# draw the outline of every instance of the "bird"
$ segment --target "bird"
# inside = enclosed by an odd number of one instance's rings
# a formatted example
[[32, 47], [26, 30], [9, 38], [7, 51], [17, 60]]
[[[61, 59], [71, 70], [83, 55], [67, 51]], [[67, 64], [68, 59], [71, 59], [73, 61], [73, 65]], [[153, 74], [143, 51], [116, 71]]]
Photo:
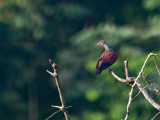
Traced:
[[118, 56], [113, 50], [113, 49], [108, 46], [104, 40], [100, 40], [97, 44], [98, 45], [100, 45], [104, 47], [105, 49], [105, 50], [101, 55], [97, 63], [96, 68], [95, 74], [98, 75], [100, 75], [102, 71], [106, 69], [116, 62], [117, 58], [118, 60]]

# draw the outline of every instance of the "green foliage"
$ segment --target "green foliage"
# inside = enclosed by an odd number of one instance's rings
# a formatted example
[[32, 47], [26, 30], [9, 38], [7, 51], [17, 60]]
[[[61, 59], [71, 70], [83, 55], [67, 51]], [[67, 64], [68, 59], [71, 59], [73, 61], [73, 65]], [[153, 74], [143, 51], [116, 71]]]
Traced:
[[[49, 74], [44, 71], [51, 68], [48, 62], [48, 58], [52, 59], [58, 64], [60, 79], [66, 100], [66, 104], [73, 107], [68, 109], [72, 120], [115, 120], [124, 118], [127, 104], [130, 86], [115, 80], [107, 70], [103, 71], [99, 76], [94, 75], [96, 65], [100, 55], [103, 51], [103, 48], [96, 45], [99, 40], [104, 39], [110, 47], [111, 47], [117, 52], [119, 57], [116, 63], [111, 67], [118, 76], [125, 78], [123, 61], [129, 58], [129, 71], [130, 76], [136, 76], [141, 68], [146, 57], [150, 52], [159, 53], [160, 35], [160, 24], [159, 22], [160, 14], [159, 10], [160, 2], [156, 0], [114, 1], [105, 0], [100, 1], [72, 0], [68, 1], [54, 0], [0, 0], [0, 66], [1, 70], [0, 91], [2, 98], [0, 101], [0, 119], [5, 120], [22, 120], [28, 119], [31, 115], [32, 111], [38, 112], [38, 120], [45, 120], [54, 110], [49, 108], [51, 104], [59, 105], [59, 98], [56, 87]], [[134, 105], [131, 105], [131, 114], [129, 119], [134, 119], [138, 120], [145, 119], [151, 119], [156, 112], [151, 106], [145, 107], [149, 103], [144, 103], [143, 96], [139, 96], [134, 101]], [[155, 60], [159, 68], [159, 58], [151, 58], [147, 64], [144, 75], [147, 75], [146, 81], [142, 80], [144, 85], [151, 80], [155, 85], [151, 86], [159, 88], [159, 75], [154, 64]], [[57, 113], [53, 119], [63, 119], [63, 114]], [[157, 95], [150, 91], [155, 100], [159, 102]], [[145, 110], [149, 113], [146, 116]], [[134, 94], [139, 91], [137, 89]]]
[[160, 1], [158, 0], [143, 0], [144, 2], [144, 7], [148, 10], [153, 10], [157, 8], [159, 8], [160, 4]]
[[86, 62], [86, 65], [85, 66], [88, 72], [94, 73], [97, 62], [96, 60], [94, 61], [90, 61]]
[[106, 117], [105, 113], [95, 112], [85, 112], [84, 116], [84, 120], [98, 120], [96, 119], [101, 120], [107, 119], [106, 118]]
[[90, 89], [86, 91], [86, 98], [88, 101], [93, 102], [97, 100], [100, 96], [100, 94], [98, 90], [94, 89]]

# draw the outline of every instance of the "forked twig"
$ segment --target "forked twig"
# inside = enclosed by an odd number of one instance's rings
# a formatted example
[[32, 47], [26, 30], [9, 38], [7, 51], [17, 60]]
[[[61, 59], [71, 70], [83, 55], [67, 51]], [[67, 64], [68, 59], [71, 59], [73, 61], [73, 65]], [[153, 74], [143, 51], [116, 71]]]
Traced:
[[51, 116], [48, 117], [47, 120], [60, 111], [62, 111], [64, 113], [65, 117], [66, 120], [70, 120], [67, 109], [65, 108], [69, 108], [65, 106], [65, 103], [62, 92], [59, 80], [57, 68], [57, 65], [54, 63], [53, 62], [50, 58], [49, 60], [49, 64], [50, 63], [52, 67], [54, 72], [53, 73], [47, 70], [45, 70], [55, 78], [55, 79], [59, 94], [60, 99], [62, 106], [56, 106], [52, 105], [52, 107], [58, 108], [61, 110], [59, 110], [51, 115]]
[[[124, 120], [128, 120], [129, 112], [131, 103], [133, 99], [132, 98], [133, 91], [134, 87], [134, 84], [133, 84], [130, 91], [129, 96], [127, 107], [126, 110], [127, 108], [126, 113], [126, 115], [124, 119]], [[128, 71], [128, 59], [125, 61], [124, 62], [125, 70], [126, 80], [129, 80], [130, 76], [129, 78]], [[133, 83], [134, 83], [134, 82], [133, 81]]]
[[126, 80], [117, 76], [113, 71], [111, 68], [108, 68], [110, 72], [118, 81], [122, 82], [126, 82]]

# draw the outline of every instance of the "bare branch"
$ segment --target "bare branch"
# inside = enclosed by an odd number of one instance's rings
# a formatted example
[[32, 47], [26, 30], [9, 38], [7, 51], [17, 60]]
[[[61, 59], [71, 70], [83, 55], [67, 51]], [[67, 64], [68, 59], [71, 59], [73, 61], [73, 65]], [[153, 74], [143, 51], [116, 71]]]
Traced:
[[57, 111], [52, 114], [47, 118], [44, 120], [48, 120], [49, 119], [56, 114], [62, 110], [59, 110]]
[[110, 72], [118, 81], [122, 82], [126, 82], [126, 80], [117, 76], [113, 71], [111, 68], [108, 68]]
[[59, 106], [52, 105], [50, 106], [56, 108], [61, 109], [63, 107]]
[[124, 120], [128, 120], [129, 112], [130, 106], [132, 101], [132, 97], [134, 86], [132, 84], [131, 90], [129, 94], [129, 98], [127, 106], [127, 110], [126, 115]]
[[128, 72], [128, 59], [124, 61], [125, 69], [125, 71], [126, 79], [130, 78], [129, 77]]
[[152, 103], [150, 104], [158, 110], [160, 110], [160, 105], [153, 100], [152, 98], [144, 88], [143, 90], [143, 86], [139, 80], [137, 80], [137, 83], [136, 83], [139, 89], [142, 93], [146, 99], [146, 101], [147, 99], [149, 103]]
[[152, 91], [153, 91], [158, 95], [160, 95], [160, 90], [156, 87], [155, 83], [154, 83], [150, 80], [149, 79], [150, 83], [149, 85], [146, 81], [146, 83], [148, 88]]
[[[148, 61], [151, 56], [156, 56], [160, 57], [160, 55], [154, 54], [155, 53], [150, 53], [147, 57], [137, 77], [136, 78], [132, 77], [129, 77], [128, 72], [128, 60], [124, 61], [125, 67], [125, 71], [126, 79], [123, 79], [119, 77], [114, 73], [112, 69], [109, 68], [109, 70], [113, 76], [114, 77], [119, 81], [121, 82], [125, 82], [128, 83], [133, 82], [130, 93], [129, 94], [129, 98], [127, 106], [127, 110], [126, 115], [124, 120], [128, 120], [129, 112], [130, 105], [132, 101], [137, 95], [132, 99], [133, 90], [135, 85], [137, 85], [140, 91], [138, 94], [141, 92], [142, 92], [142, 93], [146, 99], [146, 101], [147, 99], [149, 103], [158, 110], [160, 111], [160, 105], [153, 100], [152, 98], [145, 89], [147, 87], [143, 87], [143, 86], [139, 80], [139, 79], [141, 76]], [[159, 70], [158, 68], [157, 70]], [[158, 112], [157, 114], [159, 114]]]
[[[135, 99], [141, 92], [140, 90], [134, 97], [133, 99]], [[144, 89], [148, 86], [146, 86], [142, 89]]]
[[160, 71], [155, 61], [154, 62], [154, 63], [158, 72], [159, 76], [160, 75]]
[[156, 56], [160, 57], [160, 55], [154, 54], [155, 53], [150, 53], [147, 57], [141, 69], [141, 70], [138, 75], [136, 79], [135, 78], [135, 83], [133, 84], [137, 84], [138, 87], [144, 96], [148, 101], [149, 102], [158, 110], [160, 110], [160, 105], [153, 100], [151, 96], [149, 96], [148, 92], [144, 89], [143, 88], [143, 87], [140, 81], [139, 82], [139, 78], [140, 78], [142, 73], [143, 73], [145, 66], [151, 56]]
[[[126, 79], [123, 79], [119, 77], [115, 74], [111, 68], [109, 68], [109, 70], [111, 73], [118, 81], [123, 82], [130, 83], [134, 83], [134, 82], [135, 78], [133, 77], [129, 77], [128, 72], [128, 60], [126, 60], [125, 62], [124, 60], [125, 71]], [[126, 115], [124, 120], [128, 120], [129, 115], [129, 111], [132, 100], [132, 96], [133, 92], [134, 84], [133, 84], [131, 88], [131, 90], [129, 94], [129, 98], [127, 106], [127, 110]]]
[[[51, 105], [51, 107], [58, 108], [58, 109], [62, 109], [62, 107], [60, 106]], [[67, 106], [66, 108], [73, 107], [71, 106]]]
[[160, 113], [160, 110], [159, 112], [150, 120], [154, 120]]
[[160, 57], [160, 55], [154, 54], [155, 53], [150, 53], [147, 57], [141, 69], [141, 70], [138, 75], [135, 81], [135, 85], [136, 83], [136, 81], [140, 78], [142, 73], [143, 73], [145, 66], [151, 56], [156, 56]]
[[[49, 63], [50, 63], [53, 69], [54, 73], [51, 72], [47, 70], [45, 71], [52, 75], [55, 79], [59, 94], [60, 99], [62, 106], [54, 106], [54, 105], [51, 107], [59, 108], [61, 112], [62, 110], [65, 116], [65, 119], [68, 120], [70, 120], [67, 109], [66, 108], [65, 103], [62, 92], [60, 84], [58, 75], [57, 66], [51, 59], [49, 59]], [[56, 114], [52, 114], [51, 116], [46, 119], [48, 119], [54, 115]], [[58, 110], [56, 113], [59, 112]]]

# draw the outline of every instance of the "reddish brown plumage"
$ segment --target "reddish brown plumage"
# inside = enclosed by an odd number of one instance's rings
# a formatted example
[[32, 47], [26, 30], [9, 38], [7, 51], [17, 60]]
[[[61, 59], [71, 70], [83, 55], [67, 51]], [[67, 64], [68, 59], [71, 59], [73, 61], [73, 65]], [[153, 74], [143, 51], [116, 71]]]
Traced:
[[100, 74], [102, 71], [110, 66], [115, 63], [118, 57], [116, 53], [112, 50], [108, 48], [107, 47], [108, 51], [106, 50], [104, 51], [100, 57], [100, 59], [99, 59], [96, 67], [96, 71], [95, 74]]

